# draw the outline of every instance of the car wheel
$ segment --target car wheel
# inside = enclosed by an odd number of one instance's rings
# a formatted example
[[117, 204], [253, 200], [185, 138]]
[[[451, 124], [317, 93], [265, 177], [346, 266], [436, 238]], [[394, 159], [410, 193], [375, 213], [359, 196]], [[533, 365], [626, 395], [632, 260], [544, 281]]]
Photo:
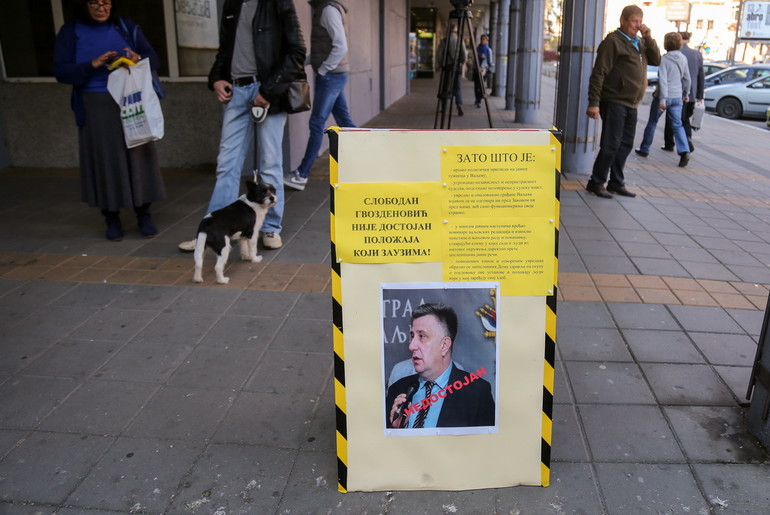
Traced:
[[740, 117], [742, 113], [742, 106], [739, 100], [732, 98], [724, 98], [717, 103], [716, 110], [718, 115], [728, 119], [736, 119]]

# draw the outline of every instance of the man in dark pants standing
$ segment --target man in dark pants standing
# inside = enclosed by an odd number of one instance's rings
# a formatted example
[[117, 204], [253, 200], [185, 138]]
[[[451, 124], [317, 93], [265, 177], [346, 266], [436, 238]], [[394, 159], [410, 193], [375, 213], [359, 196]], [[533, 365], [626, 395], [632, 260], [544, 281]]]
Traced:
[[[633, 148], [637, 118], [637, 107], [644, 96], [647, 84], [646, 71], [648, 64], [659, 65], [661, 57], [658, 46], [652, 38], [650, 29], [642, 23], [643, 15], [642, 9], [635, 5], [625, 6], [621, 14], [619, 28], [607, 35], [598, 48], [597, 56], [589, 82], [589, 106], [586, 113], [591, 119], [603, 119], [599, 153], [594, 163], [592, 174], [586, 186], [586, 190], [602, 198], [613, 198], [612, 192], [629, 198], [637, 195], [626, 189], [623, 170], [627, 157]], [[609, 181], [606, 188], [604, 184], [609, 176]]]
[[[692, 140], [692, 132], [691, 119], [694, 113], [696, 101], [702, 101], [704, 97], [704, 79], [703, 58], [701, 54], [698, 50], [690, 48], [688, 44], [691, 36], [689, 32], [680, 32], [683, 44], [680, 50], [687, 59], [691, 80], [691, 87], [688, 95], [689, 101], [685, 103], [682, 112], [682, 123], [686, 134], [690, 152], [694, 152], [694, 146]], [[674, 152], [674, 138], [672, 129], [667, 117], [664, 132], [664, 145], [662, 149], [668, 151]]]

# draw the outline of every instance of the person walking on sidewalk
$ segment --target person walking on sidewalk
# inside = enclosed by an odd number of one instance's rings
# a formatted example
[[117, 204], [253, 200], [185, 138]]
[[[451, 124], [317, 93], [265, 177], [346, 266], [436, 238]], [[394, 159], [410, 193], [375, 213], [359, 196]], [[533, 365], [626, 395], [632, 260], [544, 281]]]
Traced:
[[478, 63], [479, 67], [478, 71], [474, 71], [474, 79], [475, 107], [480, 108], [489, 79], [491, 75], [494, 63], [493, 53], [489, 45], [489, 36], [483, 33], [480, 37], [480, 42], [476, 49], [478, 58]]
[[[683, 43], [680, 50], [687, 59], [691, 82], [689, 93], [689, 101], [684, 102], [684, 107], [682, 111], [682, 122], [687, 138], [689, 146], [689, 152], [694, 152], [694, 145], [692, 139], [692, 135], [693, 131], [691, 123], [695, 108], [696, 102], [702, 102], [704, 98], [704, 91], [705, 77], [703, 65], [703, 57], [698, 50], [690, 48], [688, 44], [691, 36], [689, 32], [680, 32]], [[664, 145], [662, 149], [668, 151], [674, 151], [674, 133], [667, 117], [664, 132]]]
[[[255, 127], [251, 114], [251, 106], [269, 108], [268, 114], [258, 129], [259, 173], [264, 182], [276, 187], [277, 203], [269, 209], [262, 228], [262, 243], [265, 248], [276, 249], [283, 245], [280, 235], [284, 207], [282, 142], [287, 115], [281, 108], [281, 97], [293, 80], [304, 77], [305, 44], [293, 0], [225, 0], [222, 11], [219, 48], [208, 78], [208, 85], [223, 106], [223, 119], [216, 173], [216, 181], [207, 214], [233, 203], [239, 196], [242, 169]], [[195, 247], [195, 240], [180, 243], [179, 249], [191, 253]]]
[[636, 152], [639, 156], [648, 157], [658, 119], [661, 113], [665, 112], [667, 123], [671, 123], [677, 150], [680, 156], [679, 167], [685, 167], [689, 161], [689, 146], [682, 122], [682, 112], [683, 102], [688, 102], [691, 81], [686, 57], [681, 53], [682, 39], [678, 32], [669, 32], [664, 37], [664, 48], [668, 51], [662, 58], [658, 73], [659, 79], [657, 97], [657, 110], [652, 105], [650, 115], [640, 147]]
[[154, 237], [158, 232], [150, 213], [151, 203], [165, 199], [165, 190], [160, 168], [158, 153], [154, 141], [130, 149], [126, 149], [120, 108], [107, 89], [109, 71], [107, 66], [122, 55], [135, 62], [148, 57], [152, 69], [157, 69], [160, 63], [158, 56], [137, 25], [130, 20], [118, 16], [118, 0], [81, 0], [75, 3], [75, 19], [63, 25], [55, 40], [53, 66], [56, 81], [73, 85], [71, 103], [78, 128], [81, 197], [89, 206], [100, 208], [106, 223], [105, 239], [119, 242], [124, 236], [119, 210], [131, 208], [135, 211], [139, 231], [143, 237]]
[[[660, 64], [660, 51], [647, 26], [643, 24], [643, 10], [635, 5], [630, 5], [623, 8], [620, 18], [620, 27], [606, 36], [598, 47], [597, 56], [589, 82], [587, 117], [594, 119], [602, 118], [602, 126], [599, 152], [594, 163], [591, 177], [587, 183], [586, 190], [602, 198], [613, 198], [612, 193], [629, 197], [637, 196], [625, 188], [624, 166], [627, 158], [633, 148], [637, 118], [637, 108], [644, 96], [647, 87], [646, 72], [648, 64], [656, 65]], [[604, 184], [609, 176], [609, 181], [606, 188]]]
[[311, 114], [309, 121], [309, 137], [304, 156], [298, 168], [288, 176], [284, 177], [284, 185], [297, 190], [304, 190], [312, 166], [317, 158], [323, 139], [324, 124], [331, 113], [334, 117], [336, 124], [341, 127], [355, 127], [350, 114], [344, 91], [350, 68], [347, 57], [348, 49], [346, 36], [347, 18], [347, 0], [311, 0], [312, 20], [310, 54], [309, 59], [315, 73], [315, 89]]

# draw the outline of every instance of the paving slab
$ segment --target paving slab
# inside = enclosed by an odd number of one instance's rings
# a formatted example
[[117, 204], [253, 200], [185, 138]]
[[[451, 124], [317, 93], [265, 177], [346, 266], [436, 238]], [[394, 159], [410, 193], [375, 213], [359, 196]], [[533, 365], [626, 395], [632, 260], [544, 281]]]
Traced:
[[639, 368], [635, 363], [593, 362], [582, 362], [567, 362], [566, 368], [574, 391], [576, 402], [588, 404], [594, 403], [609, 404], [656, 404], [656, 401]]
[[682, 331], [654, 330], [646, 329], [624, 329], [622, 333], [635, 359], [639, 362], [684, 363], [705, 363], [705, 359], [702, 354], [692, 341], [686, 332]]
[[617, 329], [601, 328], [589, 328], [568, 326], [558, 329], [558, 342], [560, 354], [563, 359], [578, 361], [584, 360], [621, 361], [633, 361], [623, 340], [620, 333]]
[[89, 473], [93, 466], [111, 444], [113, 440], [107, 437], [60, 433], [34, 432], [28, 436], [10, 452], [0, 464], [0, 499], [19, 501], [31, 501], [56, 504], [64, 502], [71, 490]]
[[600, 463], [597, 467], [597, 475], [606, 501], [607, 513], [708, 513], [709, 504], [700, 491], [687, 466], [674, 464]]
[[71, 507], [87, 507], [125, 512], [144, 512], [158, 513], [163, 512], [173, 499], [184, 476], [202, 450], [200, 443], [190, 443], [178, 441], [172, 442], [150, 439], [119, 438], [115, 441], [82, 481], [67, 498], [65, 503]]
[[736, 407], [666, 406], [664, 410], [688, 458], [695, 462], [746, 463], [761, 463], [767, 461], [767, 455], [756, 442], [744, 432], [743, 410]]
[[770, 491], [768, 487], [770, 480], [769, 468], [766, 463], [761, 465], [727, 464], [697, 464], [693, 466], [696, 476], [702, 485], [707, 498], [715, 510], [744, 515], [757, 515], [770, 512]]
[[734, 405], [734, 400], [729, 390], [709, 365], [700, 364], [642, 363], [641, 367], [656, 397], [661, 404], [691, 405], [728, 406]]
[[593, 459], [599, 461], [670, 463], [684, 463], [685, 459], [664, 416], [658, 406], [640, 405], [589, 405], [579, 405], [579, 412]]

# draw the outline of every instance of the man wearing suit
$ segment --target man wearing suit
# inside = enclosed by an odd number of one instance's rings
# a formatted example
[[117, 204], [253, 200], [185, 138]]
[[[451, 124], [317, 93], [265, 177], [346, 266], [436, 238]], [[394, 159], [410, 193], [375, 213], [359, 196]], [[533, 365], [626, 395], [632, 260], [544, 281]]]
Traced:
[[400, 379], [388, 388], [386, 399], [386, 420], [389, 428], [417, 428], [495, 426], [495, 406], [490, 383], [481, 377], [487, 372], [484, 368], [471, 372], [463, 371], [452, 362], [452, 348], [457, 332], [457, 315], [451, 306], [430, 303], [420, 305], [412, 312], [409, 349], [412, 354], [412, 362], [417, 373]]
[[[682, 123], [686, 134], [690, 152], [694, 152], [694, 147], [692, 139], [692, 132], [691, 119], [694, 113], [696, 101], [702, 101], [704, 97], [704, 80], [703, 57], [699, 51], [688, 46], [690, 36], [690, 32], [680, 32], [683, 44], [680, 50], [687, 59], [691, 79], [691, 87], [687, 95], [689, 99], [684, 105], [682, 112]], [[664, 133], [664, 146], [662, 149], [668, 151], [673, 151], [674, 147], [674, 140], [673, 131], [667, 118]]]

